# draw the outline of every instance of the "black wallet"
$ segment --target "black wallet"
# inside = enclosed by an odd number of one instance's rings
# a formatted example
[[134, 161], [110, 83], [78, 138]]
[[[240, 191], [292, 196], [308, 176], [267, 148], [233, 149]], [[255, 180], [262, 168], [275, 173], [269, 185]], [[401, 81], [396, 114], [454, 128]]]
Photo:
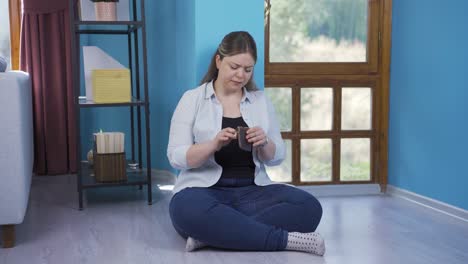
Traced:
[[250, 128], [248, 127], [243, 127], [239, 126], [238, 128], [237, 126], [237, 136], [239, 147], [242, 150], [251, 152], [252, 150], [252, 144], [247, 141], [246, 136], [246, 131]]

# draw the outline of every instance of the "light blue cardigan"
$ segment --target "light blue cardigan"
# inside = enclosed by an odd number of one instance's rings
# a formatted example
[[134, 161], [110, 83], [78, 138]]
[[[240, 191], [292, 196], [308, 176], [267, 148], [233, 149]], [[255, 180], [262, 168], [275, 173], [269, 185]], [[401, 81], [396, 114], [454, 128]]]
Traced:
[[[213, 154], [201, 167], [193, 168], [188, 166], [186, 156], [188, 150], [193, 144], [206, 142], [213, 139], [222, 128], [222, 121], [223, 111], [222, 106], [215, 95], [212, 81], [191, 90], [186, 91], [179, 102], [173, 115], [171, 122], [167, 154], [170, 164], [176, 169], [180, 170], [173, 190], [174, 194], [187, 187], [208, 187], [214, 185], [220, 178], [222, 171], [222, 167], [216, 163]], [[276, 146], [276, 151], [273, 159], [265, 162], [259, 160], [256, 149], [253, 150], [253, 157], [255, 165], [255, 185], [266, 185], [275, 183], [270, 180], [265, 169], [265, 165], [270, 166], [278, 165], [285, 159], [285, 147], [280, 132], [274, 109], [271, 103], [262, 91], [249, 92], [244, 87], [244, 94], [240, 106], [241, 115], [249, 127], [260, 126], [268, 136], [270, 141], [274, 142]]]

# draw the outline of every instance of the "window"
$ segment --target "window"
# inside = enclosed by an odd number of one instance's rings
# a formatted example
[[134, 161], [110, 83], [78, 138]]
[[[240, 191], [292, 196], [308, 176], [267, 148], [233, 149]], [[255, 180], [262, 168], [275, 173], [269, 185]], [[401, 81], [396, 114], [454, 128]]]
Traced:
[[9, 15], [8, 2], [6, 1], [1, 1], [0, 4], [0, 25], [2, 25], [0, 32], [0, 56], [4, 57], [9, 63], [10, 61], [11, 52], [10, 49], [10, 44]]
[[273, 7], [270, 18], [270, 50], [269, 57], [271, 62], [365, 62], [367, 57], [367, 50], [366, 46], [367, 40], [368, 5], [367, 0], [345, 0], [323, 1], [297, 0], [292, 2], [272, 0]]
[[374, 183], [386, 184], [386, 165], [388, 114], [388, 94], [391, 0], [299, 0], [295, 1], [275, 0], [265, 0], [265, 91], [275, 106], [289, 154], [282, 166], [268, 168], [268, 172], [274, 180], [289, 182], [298, 185], [321, 184]]
[[20, 28], [21, 16], [21, 0], [9, 0], [7, 1], [0, 1], [0, 25], [2, 25], [0, 29], [0, 56], [5, 57], [9, 63], [7, 69], [11, 69], [15, 70], [19, 69]]

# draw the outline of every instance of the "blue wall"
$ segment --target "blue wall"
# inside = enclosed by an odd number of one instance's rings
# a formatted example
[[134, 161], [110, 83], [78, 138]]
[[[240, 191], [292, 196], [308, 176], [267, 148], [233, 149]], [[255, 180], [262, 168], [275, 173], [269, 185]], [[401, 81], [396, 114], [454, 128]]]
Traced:
[[468, 9], [468, 0], [435, 1], [419, 0], [393, 0], [393, 20], [391, 68], [390, 103], [389, 160], [389, 184], [463, 208], [468, 210], [468, 174], [467, 170], [468, 158], [468, 102], [468, 17], [465, 13]]
[[264, 12], [264, 0], [206, 0], [200, 1], [191, 0], [196, 2], [195, 9], [195, 45], [196, 77], [199, 82], [204, 75], [213, 54], [223, 37], [228, 33], [232, 31], [248, 31], [254, 38], [257, 44], [258, 54], [257, 62], [254, 72], [254, 78], [257, 85], [262, 88], [264, 87], [264, 22], [263, 18]]
[[176, 8], [175, 1], [171, 0], [146, 0], [147, 6], [146, 13], [148, 64], [150, 99], [151, 148], [152, 168], [163, 169], [168, 169], [168, 164], [166, 156], [167, 138], [173, 106], [178, 100], [177, 95], [176, 76], [176, 25], [175, 21], [176, 15]]
[[[180, 98], [185, 91], [196, 87], [207, 69], [211, 56], [224, 35], [235, 30], [245, 30], [250, 32], [257, 41], [258, 51], [258, 60], [255, 70], [255, 82], [262, 88], [264, 84], [264, 61], [263, 0], [257, 0], [174, 0], [146, 0], [147, 55], [148, 64], [151, 136], [151, 147], [152, 167], [158, 169], [173, 170], [168, 163], [166, 156], [170, 122], [174, 110]], [[113, 130], [124, 131], [126, 135], [126, 150], [130, 150], [129, 139], [129, 109], [117, 108], [99, 109], [86, 109], [81, 111], [82, 118], [81, 125], [82, 141], [84, 146], [83, 152], [91, 147], [91, 134], [101, 128], [108, 131]], [[97, 36], [93, 35], [86, 39], [83, 44], [98, 46], [123, 64], [128, 66], [126, 37], [118, 36]]]

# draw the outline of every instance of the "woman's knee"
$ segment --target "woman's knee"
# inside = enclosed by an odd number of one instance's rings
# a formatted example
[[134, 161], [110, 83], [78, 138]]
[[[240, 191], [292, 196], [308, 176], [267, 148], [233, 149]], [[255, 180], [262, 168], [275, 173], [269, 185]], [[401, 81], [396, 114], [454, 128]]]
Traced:
[[323, 211], [322, 207], [319, 201], [310, 193], [298, 188], [289, 186], [284, 186], [282, 191], [284, 200], [290, 203], [300, 207], [299, 211], [301, 212], [300, 218], [303, 219], [303, 224], [301, 224], [301, 232], [311, 232], [315, 231], [320, 222], [322, 217]]
[[323, 211], [322, 207], [319, 201], [310, 193], [300, 189], [293, 187], [289, 191], [290, 195], [289, 196], [289, 201], [294, 204], [300, 206], [301, 216], [304, 222], [303, 229], [305, 229], [301, 232], [313, 232], [317, 227], [322, 217]]
[[198, 207], [202, 204], [201, 199], [202, 201], [202, 195], [200, 191], [195, 188], [187, 188], [182, 190], [174, 195], [171, 199], [169, 209], [171, 218], [175, 219], [180, 218], [187, 218], [194, 217], [198, 211]]
[[305, 200], [303, 204], [305, 213], [303, 218], [307, 221], [308, 225], [307, 225], [310, 230], [307, 231], [310, 232], [314, 232], [318, 226], [321, 220], [323, 213], [323, 209], [319, 201], [312, 195], [310, 195], [308, 199]]
[[192, 227], [193, 228], [199, 225], [197, 224], [205, 222], [206, 214], [203, 212], [206, 212], [207, 208], [211, 206], [216, 202], [212, 199], [204, 192], [207, 191], [200, 188], [187, 188], [175, 194], [170, 203], [169, 210], [170, 216], [174, 226], [179, 233], [183, 232], [190, 235]]

